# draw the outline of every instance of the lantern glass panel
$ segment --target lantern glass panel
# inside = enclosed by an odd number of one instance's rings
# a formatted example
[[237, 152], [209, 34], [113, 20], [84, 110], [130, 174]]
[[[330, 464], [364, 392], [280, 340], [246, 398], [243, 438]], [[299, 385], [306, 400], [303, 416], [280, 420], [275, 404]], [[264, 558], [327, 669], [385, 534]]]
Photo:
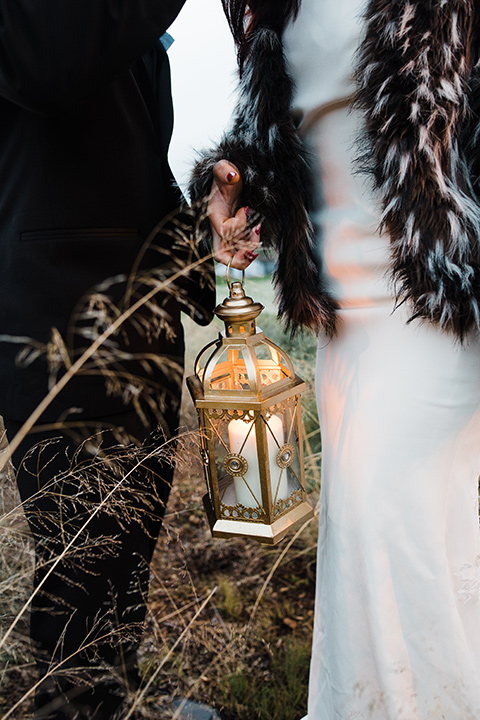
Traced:
[[257, 455], [257, 446], [254, 413], [248, 412], [214, 411], [209, 411], [208, 424], [210, 430], [209, 434], [215, 458], [215, 470], [219, 493], [218, 501], [221, 516], [229, 519], [265, 520], [266, 514], [263, 505]]
[[302, 476], [303, 450], [300, 440], [300, 405], [298, 397], [293, 397], [281, 405], [280, 409], [283, 419], [283, 443], [276, 454], [275, 461], [280, 470], [278, 482], [279, 491], [272, 498], [275, 516], [279, 514], [301, 501], [303, 489]]
[[263, 504], [258, 455], [258, 448], [257, 425], [254, 416], [247, 414], [241, 418], [234, 418], [229, 420], [227, 429], [229, 450], [229, 454], [224, 460], [227, 471], [233, 476], [233, 481], [235, 497], [235, 504], [247, 508], [263, 508]]
[[291, 378], [291, 374], [288, 367], [282, 360], [281, 354], [272, 346], [266, 343], [262, 343], [255, 347], [255, 354], [258, 362], [260, 379], [261, 385], [265, 387], [282, 380], [286, 378]]
[[243, 350], [235, 347], [227, 347], [218, 359], [212, 372], [210, 383], [210, 389], [215, 390], [228, 390], [233, 391], [250, 390], [250, 382], [248, 376]]
[[287, 363], [287, 359], [282, 355], [280, 353], [280, 364], [283, 372], [285, 376], [293, 379], [293, 376]]
[[[248, 520], [265, 522], [271, 511], [276, 518], [302, 501], [301, 450], [299, 446], [299, 404], [295, 396], [263, 412], [222, 410], [209, 410], [208, 418], [211, 449], [215, 458], [215, 471], [218, 488], [218, 504], [220, 516], [229, 519]], [[261, 476], [270, 488], [267, 494], [262, 486]]]

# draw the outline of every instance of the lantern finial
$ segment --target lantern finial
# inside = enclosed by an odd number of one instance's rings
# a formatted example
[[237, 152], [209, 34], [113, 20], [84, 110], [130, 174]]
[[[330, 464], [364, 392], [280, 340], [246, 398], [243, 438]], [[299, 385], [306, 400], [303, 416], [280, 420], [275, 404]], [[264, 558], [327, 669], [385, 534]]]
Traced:
[[255, 320], [265, 307], [261, 303], [255, 302], [249, 297], [245, 295], [243, 283], [239, 281], [235, 281], [229, 284], [230, 292], [230, 296], [222, 301], [224, 302], [216, 307], [214, 312], [225, 324], [225, 333], [226, 337], [244, 337], [250, 335], [254, 335], [256, 331]]

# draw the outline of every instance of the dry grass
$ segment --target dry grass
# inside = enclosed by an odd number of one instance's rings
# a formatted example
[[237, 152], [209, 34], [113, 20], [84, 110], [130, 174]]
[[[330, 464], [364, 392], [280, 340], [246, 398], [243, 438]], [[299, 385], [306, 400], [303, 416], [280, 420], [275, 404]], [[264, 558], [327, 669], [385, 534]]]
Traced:
[[[298, 720], [306, 711], [309, 660], [312, 629], [317, 528], [315, 519], [273, 549], [245, 539], [220, 540], [211, 538], [201, 502], [205, 489], [203, 471], [194, 442], [185, 438], [163, 533], [154, 556], [149, 626], [142, 650], [142, 666], [146, 675], [153, 673], [172, 643], [189, 627], [175, 653], [155, 679], [158, 690], [206, 701], [220, 709], [225, 720]], [[305, 337], [292, 342], [281, 334], [272, 308], [272, 289], [268, 279], [247, 280], [246, 291], [267, 307], [258, 322], [267, 335], [289, 351], [297, 370], [309, 383], [310, 390], [305, 399], [305, 418], [310, 449], [307, 471], [311, 502], [316, 505], [318, 494], [320, 439], [312, 387], [313, 381], [315, 340]], [[205, 332], [188, 325], [187, 336], [189, 340], [187, 366], [205, 342]], [[184, 396], [183, 420], [187, 429], [196, 427], [196, 420], [190, 399]], [[214, 589], [215, 591], [201, 615], [189, 626], [198, 606]], [[219, 301], [224, 297], [225, 285], [221, 280], [217, 285]], [[207, 337], [214, 337], [212, 328]]]
[[225, 720], [255, 719], [294, 720], [305, 715], [308, 672], [313, 615], [316, 534], [314, 521], [294, 539], [288, 538], [278, 547], [268, 548], [246, 539], [219, 540], [211, 538], [201, 505], [204, 486], [199, 462], [195, 471], [179, 475], [171, 500], [163, 534], [157, 547], [153, 565], [154, 578], [151, 592], [149, 626], [142, 650], [142, 667], [146, 673], [152, 672], [171, 644], [189, 624], [200, 603], [215, 588], [215, 593], [158, 677], [157, 686], [169, 692], [207, 701], [222, 711]]
[[[134, 704], [143, 718], [163, 717], [160, 705], [163, 694], [185, 696], [210, 703], [221, 711], [225, 720], [297, 720], [305, 714], [313, 614], [316, 534], [315, 519], [277, 547], [268, 548], [246, 539], [213, 540], [208, 529], [201, 501], [204, 490], [203, 470], [197, 453], [195, 429], [196, 421], [189, 399], [185, 397], [183, 413], [184, 432], [181, 437], [175, 481], [164, 525], [152, 565], [152, 580], [147, 627], [140, 653], [141, 668], [149, 691], [136, 696]], [[28, 600], [33, 564], [33, 553], [23, 517], [18, 508], [12, 475], [4, 472], [1, 497], [0, 550], [0, 621], [4, 633]], [[26, 720], [31, 714], [31, 690], [35, 683], [35, 670], [29, 653], [27, 619], [23, 613], [2, 648], [0, 658], [0, 716]], [[306, 402], [307, 435], [309, 446], [308, 483], [313, 503], [317, 501], [318, 485], [319, 435], [313, 399], [311, 395]], [[281, 338], [271, 310], [271, 291], [266, 280], [247, 282], [247, 292], [267, 304], [261, 294], [265, 292], [270, 306], [261, 318], [261, 326], [272, 339], [286, 347], [289, 342]], [[314, 341], [302, 339], [289, 348], [299, 373], [312, 382]], [[191, 370], [196, 352], [214, 334], [214, 330], [196, 330], [190, 322], [187, 329], [188, 347], [187, 367]], [[26, 697], [12, 714], [11, 709], [22, 697]]]
[[[6, 632], [30, 596], [34, 562], [33, 545], [30, 538], [27, 525], [19, 506], [13, 472], [7, 467], [0, 475], [0, 637], [4, 637]], [[26, 694], [36, 681], [35, 667], [30, 655], [28, 636], [28, 618], [26, 615], [20, 618], [14, 632], [0, 652], [0, 713], [5, 714], [19, 698]], [[28, 717], [31, 703], [28, 699], [18, 710], [16, 717], [20, 720]]]

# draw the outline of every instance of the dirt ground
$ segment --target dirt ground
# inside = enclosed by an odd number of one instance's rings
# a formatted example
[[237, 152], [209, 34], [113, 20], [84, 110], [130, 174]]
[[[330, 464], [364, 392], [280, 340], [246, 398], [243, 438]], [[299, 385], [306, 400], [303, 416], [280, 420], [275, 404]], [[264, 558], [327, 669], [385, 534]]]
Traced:
[[[148, 689], [137, 699], [140, 716], [151, 720], [163, 717], [162, 700], [165, 695], [186, 697], [214, 705], [226, 720], [298, 720], [305, 714], [313, 614], [316, 546], [316, 518], [274, 547], [263, 546], [250, 539], [212, 540], [202, 503], [205, 482], [197, 446], [196, 414], [186, 391], [184, 395], [177, 470], [164, 524], [152, 565], [147, 627], [140, 651], [140, 665]], [[32, 550], [23, 519], [17, 516], [0, 535], [0, 622], [5, 629], [28, 598], [33, 564]], [[0, 720], [35, 685], [35, 670], [28, 648], [28, 619], [24, 613], [0, 658]], [[200, 347], [215, 337], [215, 328], [199, 329], [187, 323], [187, 375], [193, 371], [193, 360]], [[311, 502], [315, 507], [318, 497], [318, 478], [317, 459], [314, 453], [309, 484]], [[31, 694], [8, 718], [26, 720], [31, 717]], [[3, 485], [3, 508], [14, 503], [7, 485]], [[274, 327], [274, 318], [266, 320]]]

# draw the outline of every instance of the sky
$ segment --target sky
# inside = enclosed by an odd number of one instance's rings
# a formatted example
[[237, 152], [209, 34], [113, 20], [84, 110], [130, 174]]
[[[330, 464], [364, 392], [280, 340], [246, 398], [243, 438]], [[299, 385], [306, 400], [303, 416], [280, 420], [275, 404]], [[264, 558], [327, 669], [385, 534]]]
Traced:
[[233, 109], [236, 80], [236, 61], [232, 38], [219, 0], [188, 0], [168, 32], [175, 40], [169, 51], [172, 75], [172, 90], [175, 116], [174, 128], [169, 157], [172, 170], [179, 184], [184, 188], [195, 159], [195, 151], [214, 145], [228, 125]]

